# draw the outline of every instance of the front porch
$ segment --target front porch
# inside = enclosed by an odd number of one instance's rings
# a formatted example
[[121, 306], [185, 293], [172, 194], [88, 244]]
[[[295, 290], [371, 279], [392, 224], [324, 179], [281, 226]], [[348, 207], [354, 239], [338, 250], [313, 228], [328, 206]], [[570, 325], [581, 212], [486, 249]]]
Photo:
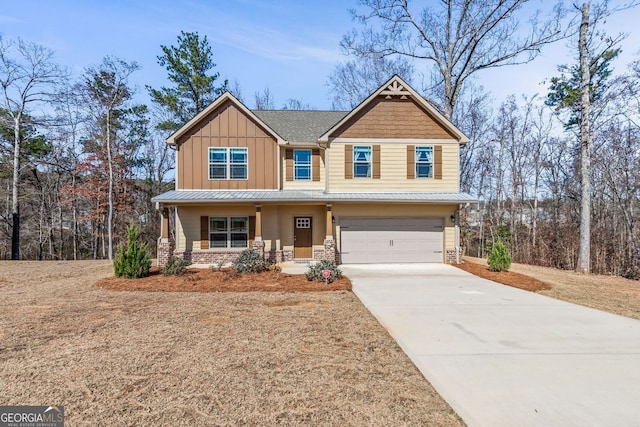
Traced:
[[[162, 217], [161, 237], [158, 241], [158, 265], [163, 267], [172, 255], [189, 260], [194, 264], [215, 265], [223, 265], [233, 262], [242, 251], [248, 248], [253, 249], [271, 263], [323, 260], [336, 260], [336, 245], [331, 203], [294, 205], [284, 204], [262, 204], [246, 205], [232, 204], [159, 206]], [[175, 216], [171, 228], [169, 220], [170, 212]]]

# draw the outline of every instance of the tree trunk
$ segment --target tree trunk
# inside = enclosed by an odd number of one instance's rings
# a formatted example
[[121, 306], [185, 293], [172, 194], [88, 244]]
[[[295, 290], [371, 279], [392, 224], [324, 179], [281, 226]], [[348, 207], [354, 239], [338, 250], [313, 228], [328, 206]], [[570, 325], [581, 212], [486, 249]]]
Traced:
[[587, 33], [589, 24], [590, 8], [590, 2], [585, 2], [582, 7], [582, 17], [579, 36], [579, 52], [581, 76], [581, 110], [580, 125], [581, 167], [581, 197], [579, 242], [578, 259], [576, 267], [576, 272], [586, 273], [590, 273], [590, 217], [591, 215], [590, 182], [590, 73], [589, 54], [587, 48]]
[[21, 139], [20, 128], [20, 116], [14, 118], [14, 146], [13, 171], [12, 194], [12, 253], [11, 260], [20, 260], [20, 223], [18, 189], [19, 185], [20, 169]]
[[107, 134], [106, 143], [109, 175], [108, 192], [108, 214], [107, 223], [108, 231], [107, 229], [108, 239], [108, 256], [109, 260], [113, 260], [113, 209], [114, 211], [113, 202], [113, 184], [114, 180], [113, 173], [113, 164], [111, 146], [111, 125], [110, 127], [111, 110], [107, 114]]

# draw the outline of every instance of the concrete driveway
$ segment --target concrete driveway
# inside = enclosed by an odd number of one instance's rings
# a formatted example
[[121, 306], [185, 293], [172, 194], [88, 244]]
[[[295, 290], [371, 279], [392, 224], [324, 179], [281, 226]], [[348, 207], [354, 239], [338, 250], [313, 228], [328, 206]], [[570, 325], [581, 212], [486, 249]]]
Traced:
[[342, 265], [341, 270], [352, 279], [354, 292], [395, 339], [424, 375], [469, 426], [640, 426], [640, 321], [587, 308], [498, 284], [477, 277], [451, 266], [432, 264], [406, 265]]

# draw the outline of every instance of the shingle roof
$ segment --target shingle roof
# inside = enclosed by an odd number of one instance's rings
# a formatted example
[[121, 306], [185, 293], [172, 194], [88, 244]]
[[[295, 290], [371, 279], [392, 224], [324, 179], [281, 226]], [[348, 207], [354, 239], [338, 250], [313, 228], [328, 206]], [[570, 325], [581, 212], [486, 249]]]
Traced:
[[316, 143], [319, 137], [341, 120], [349, 112], [345, 111], [289, 110], [251, 110], [255, 115], [283, 138], [290, 143]]
[[473, 203], [478, 201], [468, 194], [453, 192], [432, 193], [424, 192], [325, 192], [321, 190], [251, 190], [229, 191], [205, 190], [172, 190], [159, 195], [153, 198], [152, 202], [181, 204], [185, 203], [246, 202], [252, 203], [259, 202], [299, 202], [304, 201], [333, 202], [342, 201], [365, 202], [381, 202], [390, 201], [411, 203], [415, 202], [428, 203]]

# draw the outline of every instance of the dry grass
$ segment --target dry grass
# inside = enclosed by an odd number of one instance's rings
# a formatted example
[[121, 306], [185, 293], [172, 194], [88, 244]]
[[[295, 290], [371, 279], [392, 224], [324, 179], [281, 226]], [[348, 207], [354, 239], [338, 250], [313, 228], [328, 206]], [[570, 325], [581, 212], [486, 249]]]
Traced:
[[[558, 299], [632, 318], [640, 319], [640, 282], [615, 276], [599, 275], [589, 275], [543, 267], [534, 266], [523, 264], [512, 264], [511, 271], [534, 278], [549, 285], [551, 289], [537, 290], [538, 293]], [[478, 258], [465, 257], [465, 261], [486, 265], [486, 261]], [[499, 277], [489, 279], [500, 282]], [[481, 272], [476, 274], [485, 277]]]
[[0, 303], [4, 309], [0, 318], [0, 393], [2, 404], [64, 404], [67, 425], [394, 425], [424, 425], [451, 426], [463, 424], [353, 294], [348, 291], [296, 293], [253, 293], [115, 292], [95, 287], [94, 282], [111, 274], [108, 262], [0, 262]]
[[277, 271], [268, 271], [252, 274], [238, 274], [232, 269], [226, 269], [215, 271], [208, 268], [195, 268], [189, 269], [179, 276], [165, 276], [161, 274], [158, 268], [153, 268], [149, 276], [133, 280], [123, 278], [107, 277], [98, 281], [97, 286], [107, 289], [130, 291], [134, 290], [160, 292], [266, 292], [316, 292], [346, 290], [351, 290], [351, 283], [349, 279], [344, 277], [331, 283], [309, 281], [304, 274], [288, 274]]

